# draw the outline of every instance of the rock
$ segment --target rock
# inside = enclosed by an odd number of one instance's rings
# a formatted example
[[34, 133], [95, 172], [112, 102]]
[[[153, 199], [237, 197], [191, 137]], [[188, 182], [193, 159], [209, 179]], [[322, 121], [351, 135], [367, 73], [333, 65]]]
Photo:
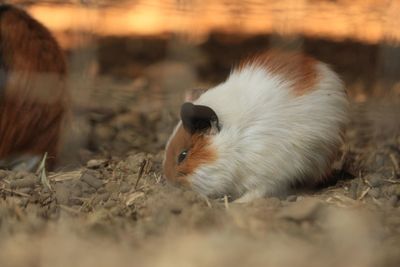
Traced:
[[89, 160], [86, 164], [86, 167], [92, 169], [98, 168], [106, 163], [108, 161], [105, 159], [93, 159]]
[[372, 187], [379, 187], [385, 184], [384, 178], [382, 174], [376, 173], [368, 175], [365, 178], [369, 183]]
[[82, 199], [76, 198], [70, 198], [69, 201], [70, 204], [73, 205], [77, 206], [81, 206], [84, 202]]
[[80, 179], [87, 184], [91, 186], [97, 190], [98, 189], [103, 186], [103, 181], [96, 177], [95, 172], [86, 171], [81, 177]]
[[121, 185], [119, 191], [122, 193], [126, 193], [130, 191], [133, 186], [128, 185], [130, 184], [124, 183], [122, 184]]
[[96, 200], [99, 202], [103, 202], [107, 201], [110, 197], [111, 194], [108, 192], [104, 192], [106, 193], [101, 194], [96, 197]]
[[117, 201], [110, 199], [104, 204], [104, 208], [109, 209], [116, 206], [117, 205]]
[[31, 193], [33, 189], [28, 187], [24, 188], [19, 189], [19, 191], [20, 193], [29, 194]]
[[297, 196], [295, 195], [291, 195], [287, 197], [286, 200], [290, 202], [295, 202], [297, 200]]
[[55, 196], [58, 204], [68, 205], [69, 199], [69, 191], [67, 187], [65, 185], [61, 184], [56, 184], [54, 188], [55, 190]]
[[30, 188], [34, 188], [35, 186], [39, 181], [39, 180], [36, 176], [32, 175], [30, 175], [26, 177], [21, 179], [12, 180], [10, 183], [10, 187], [13, 188], [24, 188], [28, 187]]
[[18, 171], [17, 173], [16, 171], [15, 178], [16, 179], [20, 179], [31, 176], [35, 176], [33, 174], [25, 171]]
[[120, 185], [115, 181], [110, 181], [110, 183], [109, 181], [105, 187], [105, 190], [109, 192], [113, 192], [117, 193], [119, 191]]

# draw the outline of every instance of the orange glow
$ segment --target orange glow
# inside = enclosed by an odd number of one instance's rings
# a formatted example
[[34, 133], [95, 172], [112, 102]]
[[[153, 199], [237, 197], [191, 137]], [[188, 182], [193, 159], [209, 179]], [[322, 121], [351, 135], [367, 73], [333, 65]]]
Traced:
[[92, 8], [68, 5], [63, 6], [41, 5], [34, 5], [28, 11], [35, 17], [55, 32], [62, 32], [67, 30], [89, 32], [101, 35], [151, 35], [169, 32], [182, 32], [195, 38], [205, 37], [212, 30], [252, 34], [277, 32], [281, 34], [294, 35], [300, 34], [338, 39], [349, 38], [373, 43], [385, 39], [396, 41], [400, 41], [400, 31], [398, 15], [400, 11], [400, 1], [390, 1], [383, 5], [381, 1], [376, 0], [358, 1], [347, 1], [343, 0], [338, 2], [297, 0], [263, 1], [232, 1], [227, 7], [226, 1], [206, 0], [201, 1], [147, 0], [126, 7]]

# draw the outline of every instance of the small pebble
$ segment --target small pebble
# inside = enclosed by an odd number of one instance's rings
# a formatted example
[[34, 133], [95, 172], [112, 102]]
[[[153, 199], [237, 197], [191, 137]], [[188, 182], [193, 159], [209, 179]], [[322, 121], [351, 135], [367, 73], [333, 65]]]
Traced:
[[28, 187], [30, 188], [34, 188], [35, 186], [39, 181], [36, 176], [29, 176], [21, 179], [13, 180], [10, 183], [10, 187], [14, 189], [15, 188], [24, 188]]
[[83, 196], [91, 195], [92, 194], [96, 192], [96, 189], [90, 186], [89, 185], [87, 189], [86, 187], [83, 191]]
[[104, 204], [104, 208], [110, 209], [111, 208], [115, 206], [116, 206], [117, 202], [117, 201], [111, 199], [109, 200]]
[[84, 203], [82, 199], [78, 198], [71, 198], [69, 201], [70, 204], [73, 205], [77, 205], [79, 206], [83, 204]]
[[103, 186], [103, 182], [98, 178], [94, 176], [92, 172], [85, 172], [81, 177], [80, 179], [89, 185], [96, 189], [98, 189]]
[[106, 189], [107, 188], [99, 188], [97, 191], [98, 194], [102, 194], [108, 192]]
[[19, 189], [19, 191], [20, 193], [29, 194], [31, 193], [33, 189], [28, 187], [24, 188]]
[[123, 183], [120, 187], [120, 190], [118, 190], [122, 193], [126, 193], [129, 192], [132, 187], [132, 186], [129, 185], [124, 183], [124, 185]]
[[375, 173], [375, 174], [368, 175], [366, 178], [369, 183], [372, 187], [379, 187], [383, 185], [384, 185], [384, 177], [380, 174]]
[[98, 168], [103, 165], [108, 161], [104, 159], [92, 159], [88, 161], [86, 165], [87, 167], [88, 168], [93, 169]]
[[82, 187], [80, 183], [76, 183], [78, 184], [74, 184], [71, 189], [70, 192], [71, 190], [71, 196], [77, 197], [81, 197], [82, 195]]
[[100, 202], [101, 201], [105, 202], [106, 201], [110, 198], [110, 193], [108, 192], [101, 194], [96, 197], [96, 200]]
[[109, 212], [110, 212], [112, 216], [127, 216], [127, 214], [122, 205], [116, 205], [110, 209]]
[[120, 187], [120, 186], [117, 182], [113, 181], [109, 182], [108, 182], [105, 187], [105, 189], [111, 192], [118, 192], [118, 191]]
[[70, 193], [68, 189], [62, 184], [56, 184], [54, 188], [55, 188], [55, 196], [58, 204], [67, 205], [68, 205]]
[[27, 177], [34, 176], [34, 174], [24, 171], [19, 171], [15, 174], [15, 178], [17, 179], [21, 179]]

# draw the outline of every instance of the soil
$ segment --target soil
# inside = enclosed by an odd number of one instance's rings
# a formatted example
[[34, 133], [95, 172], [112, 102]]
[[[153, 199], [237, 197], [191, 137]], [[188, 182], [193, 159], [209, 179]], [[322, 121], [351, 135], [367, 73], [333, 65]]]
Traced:
[[[354, 100], [352, 104], [352, 122], [346, 134], [346, 141], [334, 166], [335, 171], [329, 182], [312, 188], [297, 188], [296, 194], [281, 198], [263, 198], [247, 204], [232, 203], [225, 199], [207, 199], [190, 190], [171, 186], [162, 179], [161, 165], [164, 145], [177, 119], [176, 109], [183, 100], [185, 89], [200, 85], [206, 86], [226, 75], [225, 65], [236, 58], [236, 54], [228, 59], [222, 55], [224, 45], [210, 44], [224, 38], [211, 39], [202, 46], [220, 50], [208, 53], [200, 47], [188, 46], [180, 50], [182, 44], [170, 41], [166, 54], [160, 53], [159, 40], [148, 41], [154, 46], [141, 46], [141, 58], [135, 51], [131, 65], [112, 55], [121, 52], [117, 45], [111, 44], [115, 39], [99, 40], [98, 68], [101, 74], [75, 82], [73, 118], [65, 139], [64, 160], [55, 173], [42, 169], [35, 173], [0, 170], [0, 267], [41, 266], [285, 266], [400, 266], [400, 125], [399, 121], [400, 103], [396, 98], [369, 98], [361, 103]], [[251, 41], [235, 41], [237, 50], [242, 51], [241, 44], [249, 50], [254, 46]], [[324, 45], [325, 50], [340, 48], [344, 52], [344, 44], [338, 45]], [[352, 77], [352, 73], [361, 72], [350, 66], [342, 71]], [[348, 90], [353, 97], [357, 93], [352, 84]], [[205, 72], [207, 66], [216, 70], [211, 73]], [[175, 56], [176, 51], [182, 51], [180, 59]], [[372, 80], [364, 79], [369, 85]], [[129, 39], [122, 42], [133, 42]]]

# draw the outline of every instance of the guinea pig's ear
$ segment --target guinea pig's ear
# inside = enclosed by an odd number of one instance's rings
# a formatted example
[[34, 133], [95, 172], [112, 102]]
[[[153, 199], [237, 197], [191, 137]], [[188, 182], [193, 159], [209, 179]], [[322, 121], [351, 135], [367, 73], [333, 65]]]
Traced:
[[200, 105], [196, 105], [187, 102], [182, 105], [181, 110], [181, 118], [183, 126], [186, 130], [193, 134], [194, 133], [204, 132], [208, 131], [213, 134], [219, 132], [220, 129], [219, 126], [218, 118], [214, 110], [207, 106]]

